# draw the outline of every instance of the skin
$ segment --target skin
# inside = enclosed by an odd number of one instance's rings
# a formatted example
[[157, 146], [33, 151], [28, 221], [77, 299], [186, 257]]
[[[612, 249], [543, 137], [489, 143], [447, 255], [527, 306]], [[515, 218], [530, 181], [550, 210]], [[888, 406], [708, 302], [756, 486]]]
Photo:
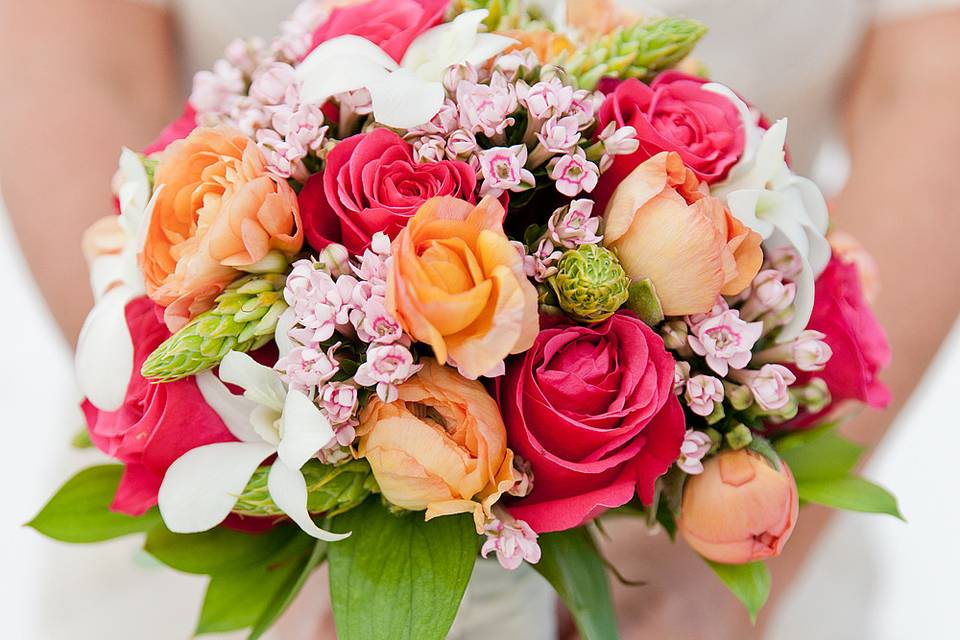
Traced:
[[[178, 112], [180, 90], [170, 20], [161, 10], [126, 0], [0, 0], [0, 74], [11, 88], [0, 103], [0, 173], [4, 197], [25, 254], [42, 291], [68, 339], [74, 341], [91, 302], [79, 240], [86, 226], [112, 209], [109, 187], [120, 145], [140, 148]], [[910, 394], [960, 312], [960, 257], [955, 238], [960, 237], [960, 201], [946, 196], [955, 184], [955, 154], [960, 145], [960, 121], [956, 116], [960, 87], [954, 80], [960, 76], [960, 11], [886, 24], [875, 28], [867, 38], [843, 111], [853, 161], [850, 182], [833, 209], [835, 226], [856, 236], [880, 263], [884, 287], [875, 307], [898, 357], [884, 377], [896, 398], [888, 413], [865, 413], [845, 427], [852, 439], [876, 444]], [[644, 587], [614, 586], [624, 638], [741, 640], [757, 637], [828, 520], [826, 510], [807, 507], [784, 555], [770, 563], [776, 588], [757, 628], [751, 628], [744, 612], [701, 561], [683, 544], [670, 545], [663, 536], [649, 536], [638, 522], [611, 520], [605, 527], [611, 539], [603, 549], [625, 577], [646, 582]], [[282, 637], [330, 637], [332, 625], [328, 614], [308, 625], [304, 618], [317, 615], [315, 608], [295, 607], [281, 624], [292, 632]], [[36, 168], [49, 166], [53, 149], [62, 168], [55, 177]], [[563, 637], [576, 637], [568, 622]], [[923, 310], [923, 324], [916, 323], [916, 310]], [[323, 579], [311, 581], [322, 592]]]

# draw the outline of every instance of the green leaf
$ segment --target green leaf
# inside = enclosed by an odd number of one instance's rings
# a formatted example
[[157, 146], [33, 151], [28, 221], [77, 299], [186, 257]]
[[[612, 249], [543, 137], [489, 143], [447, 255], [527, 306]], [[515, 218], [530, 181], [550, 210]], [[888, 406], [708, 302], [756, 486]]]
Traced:
[[249, 534], [221, 527], [203, 533], [189, 534], [174, 534], [161, 525], [154, 528], [147, 535], [144, 550], [164, 564], [176, 570], [187, 573], [212, 575], [231, 572], [254, 565], [263, 564], [289, 544], [300, 531], [294, 526], [280, 526], [261, 534]]
[[744, 604], [748, 611], [752, 622], [755, 623], [757, 615], [767, 601], [771, 586], [771, 580], [769, 572], [765, 564], [760, 562], [736, 565], [716, 563], [705, 559], [708, 564], [733, 594]]
[[284, 612], [293, 601], [314, 569], [324, 561], [327, 555], [328, 544], [317, 539], [309, 558], [300, 571], [292, 574], [276, 593], [251, 630], [248, 640], [258, 640]]
[[854, 467], [864, 452], [863, 448], [839, 436], [831, 429], [819, 430], [814, 436], [802, 440], [784, 439], [777, 443], [777, 449], [782, 459], [790, 468], [797, 482], [826, 480], [846, 477]]
[[335, 531], [353, 531], [350, 538], [331, 544], [329, 548], [330, 588], [338, 639], [343, 640], [443, 640], [452, 625], [476, 560], [480, 540], [468, 515], [442, 516], [425, 523], [421, 512], [393, 515], [377, 500], [368, 500], [365, 504], [334, 519]]
[[613, 607], [608, 576], [603, 558], [599, 554], [593, 537], [585, 527], [561, 532], [542, 534], [539, 539], [542, 555], [541, 561], [533, 566], [554, 588], [571, 613], [583, 640], [615, 640], [619, 638], [616, 618]]
[[196, 634], [221, 633], [252, 627], [268, 612], [280, 594], [285, 594], [289, 584], [299, 577], [310, 560], [316, 541], [305, 535], [296, 535], [287, 545], [262, 562], [235, 571], [215, 574], [210, 579], [196, 630]]
[[138, 517], [133, 517], [111, 511], [110, 507], [119, 484], [123, 469], [121, 465], [103, 465], [85, 469], [66, 482], [50, 500], [36, 517], [26, 525], [51, 538], [69, 543], [87, 543], [98, 542], [149, 530], [160, 521], [159, 512], [155, 508]]
[[887, 514], [903, 520], [895, 497], [885, 489], [862, 478], [851, 476], [822, 480], [798, 482], [798, 492], [801, 500], [843, 510], [871, 513]]

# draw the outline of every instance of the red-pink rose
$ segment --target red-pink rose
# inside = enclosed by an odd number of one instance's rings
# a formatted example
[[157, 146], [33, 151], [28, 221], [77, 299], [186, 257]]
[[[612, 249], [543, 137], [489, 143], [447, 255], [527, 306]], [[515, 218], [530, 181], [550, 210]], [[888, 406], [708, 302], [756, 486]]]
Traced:
[[411, 42], [425, 31], [441, 22], [451, 0], [372, 0], [367, 2], [334, 9], [327, 20], [314, 32], [311, 49], [328, 40], [345, 35], [358, 35], [376, 44], [399, 63]]
[[167, 468], [188, 450], [208, 444], [235, 440], [220, 418], [204, 401], [193, 378], [162, 384], [151, 384], [140, 375], [141, 364], [169, 334], [157, 311], [157, 307], [149, 298], [143, 297], [129, 303], [124, 311], [134, 347], [134, 365], [123, 405], [117, 411], [109, 412], [99, 410], [86, 400], [82, 405], [91, 439], [102, 452], [125, 463], [125, 469], [111, 509], [131, 515], [140, 515], [157, 503], [158, 490]]
[[646, 505], [652, 501], [655, 481], [676, 461], [685, 431], [684, 414], [672, 390], [675, 363], [659, 336], [631, 313], [618, 313], [599, 325], [585, 326], [563, 324], [542, 330], [530, 351], [510, 362], [497, 394], [508, 432], [508, 445], [533, 466], [534, 492], [509, 507], [512, 514], [540, 532], [564, 530], [580, 525], [607, 510], [627, 503], [636, 494]]
[[394, 238], [425, 201], [435, 196], [451, 196], [475, 203], [476, 174], [468, 164], [457, 161], [444, 161], [429, 163], [416, 163], [410, 146], [395, 133], [386, 129], [375, 129], [369, 133], [355, 135], [337, 144], [328, 156], [324, 172], [309, 179], [298, 197], [307, 241], [318, 251], [331, 242], [343, 243], [351, 253], [360, 253], [368, 246], [374, 233], [381, 231]]
[[185, 104], [184, 109], [180, 116], [164, 128], [155, 140], [148, 145], [142, 152], [147, 155], [164, 150], [173, 142], [185, 138], [196, 128], [196, 111], [189, 102]]
[[743, 126], [738, 109], [728, 98], [704, 89], [702, 79], [675, 71], [659, 74], [649, 87], [635, 78], [622, 82], [607, 96], [598, 113], [599, 131], [610, 122], [635, 127], [640, 145], [638, 151], [628, 156], [618, 156], [610, 169], [604, 173], [594, 194], [601, 211], [618, 184], [642, 162], [663, 151], [676, 151], [700, 180], [712, 184], [724, 178], [743, 153], [745, 142]]
[[[889, 390], [878, 378], [878, 373], [891, 362], [891, 352], [886, 335], [863, 296], [856, 266], [835, 256], [816, 282], [815, 303], [808, 328], [826, 334], [825, 341], [834, 353], [823, 371], [812, 373], [798, 372], [798, 384], [802, 384], [815, 377], [821, 378], [827, 383], [834, 404], [850, 400], [864, 403], [873, 408], [885, 408], [892, 399]], [[790, 424], [794, 429], [814, 424], [833, 408], [829, 407], [817, 415], [804, 414]]]

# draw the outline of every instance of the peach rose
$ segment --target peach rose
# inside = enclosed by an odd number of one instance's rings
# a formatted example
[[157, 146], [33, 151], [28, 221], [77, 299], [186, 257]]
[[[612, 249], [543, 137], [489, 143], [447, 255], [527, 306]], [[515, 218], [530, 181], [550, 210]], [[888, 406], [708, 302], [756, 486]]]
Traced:
[[264, 160], [256, 145], [239, 131], [223, 128], [198, 128], [186, 138], [172, 143], [165, 151], [156, 170], [155, 183], [159, 193], [147, 231], [141, 262], [148, 294], [159, 305], [166, 307], [165, 320], [173, 331], [192, 317], [209, 308], [214, 298], [232, 281], [238, 277], [238, 270], [252, 267], [274, 249], [290, 258], [301, 249], [303, 236], [296, 194], [286, 181], [266, 172]]
[[762, 238], [735, 218], [718, 198], [709, 196], [707, 185], [700, 183], [676, 152], [662, 152], [643, 162], [618, 185], [605, 211], [604, 245], [616, 250], [626, 272], [634, 279], [648, 278], [653, 281], [665, 315], [676, 316], [703, 313], [712, 307], [718, 295], [736, 295], [744, 290], [758, 273], [763, 261]]
[[358, 435], [357, 455], [368, 460], [384, 497], [397, 506], [410, 510], [426, 510], [426, 519], [460, 513], [472, 513], [479, 533], [490, 516], [490, 508], [514, 482], [513, 453], [508, 448], [505, 427], [496, 403], [480, 382], [465, 379], [453, 370], [428, 359], [419, 373], [399, 387], [399, 398], [389, 405], [374, 396], [361, 413]]
[[495, 370], [508, 355], [528, 350], [539, 331], [537, 291], [524, 274], [521, 256], [510, 243], [502, 228], [504, 208], [490, 196], [476, 206], [450, 196], [428, 199], [393, 242], [393, 261], [387, 284], [387, 306], [410, 336], [432, 346], [438, 362], [456, 364], [465, 377], [476, 378]]
[[702, 474], [689, 477], [685, 485], [678, 528], [689, 545], [703, 557], [716, 562], [728, 564], [742, 564], [779, 555], [792, 532], [797, 520], [799, 505], [797, 488], [789, 468], [781, 462], [779, 472], [762, 456], [747, 450], [723, 452], [706, 463]]

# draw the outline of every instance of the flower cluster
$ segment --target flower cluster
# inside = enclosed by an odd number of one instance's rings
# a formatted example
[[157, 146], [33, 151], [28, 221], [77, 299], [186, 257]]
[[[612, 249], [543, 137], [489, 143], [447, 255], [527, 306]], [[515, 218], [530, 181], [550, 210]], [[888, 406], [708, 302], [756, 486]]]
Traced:
[[[826, 204], [816, 185], [793, 172], [785, 160], [786, 120], [769, 124], [731, 88], [674, 70], [705, 30], [698, 22], [671, 18], [645, 20], [592, 0], [569, 12], [570, 30], [550, 27], [530, 3], [432, 0], [311, 0], [302, 5], [274, 41], [236, 40], [211, 70], [197, 73], [189, 107], [143, 155], [125, 150], [115, 184], [121, 214], [100, 220], [85, 237], [97, 300], [77, 347], [77, 371], [92, 443], [126, 466], [112, 508], [136, 517], [156, 506], [173, 533], [201, 533], [221, 526], [260, 530], [289, 519], [307, 536], [333, 543], [401, 510], [420, 514], [389, 530], [420, 537], [422, 521], [459, 515], [475, 529], [481, 557], [494, 556], [507, 570], [538, 561], [559, 538], [540, 535], [583, 527], [619, 507], [678, 532], [703, 558], [740, 565], [779, 555], [796, 522], [800, 491], [789, 464], [822, 465], [800, 445], [828, 430], [787, 437], [840, 416], [852, 402], [882, 408], [890, 399], [877, 374], [890, 360], [889, 348], [862, 291], [849, 239], [830, 247]], [[353, 548], [391, 563], [394, 540], [381, 536], [376, 550], [364, 535]], [[453, 549], [430, 544], [438, 567]], [[344, 511], [366, 514], [343, 526]]]

